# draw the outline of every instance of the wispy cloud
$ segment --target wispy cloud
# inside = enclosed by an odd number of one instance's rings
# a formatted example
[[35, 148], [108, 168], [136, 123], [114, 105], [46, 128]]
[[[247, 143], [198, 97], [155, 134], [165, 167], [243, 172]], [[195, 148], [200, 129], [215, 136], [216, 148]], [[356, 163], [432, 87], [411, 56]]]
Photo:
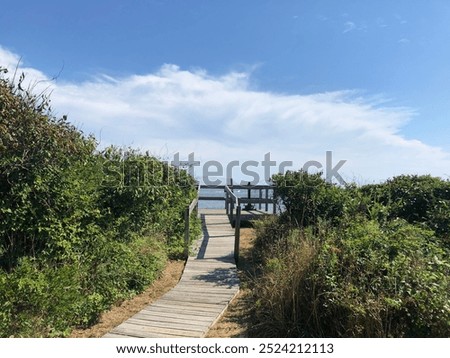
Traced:
[[347, 33], [356, 29], [356, 24], [354, 22], [350, 21], [346, 21], [344, 24], [344, 28], [343, 33]]
[[[184, 70], [175, 65], [166, 64], [154, 73], [117, 78], [99, 75], [91, 80], [79, 83], [59, 81], [53, 85], [52, 104], [60, 115], [67, 114], [72, 122], [101, 140], [101, 145], [133, 145], [160, 155], [169, 157], [178, 151], [185, 159], [192, 151], [200, 161], [213, 160], [228, 163], [232, 160], [262, 160], [265, 153], [271, 152], [273, 159], [278, 161], [287, 160], [294, 162], [294, 167], [298, 169], [308, 160], [324, 161], [325, 151], [332, 150], [336, 159], [346, 159], [347, 163], [341, 172], [348, 179], [356, 178], [360, 181], [383, 179], [401, 173], [431, 173], [437, 175], [445, 175], [443, 170], [450, 167], [450, 155], [439, 148], [428, 145], [418, 140], [405, 138], [402, 134], [402, 126], [414, 117], [414, 111], [407, 108], [396, 108], [369, 97], [360, 92], [347, 90], [306, 95], [288, 95], [253, 89], [251, 74], [246, 72], [231, 72], [215, 77], [204, 70]], [[0, 49], [0, 64], [15, 66], [18, 56], [8, 51]], [[42, 79], [47, 79], [40, 71], [28, 67], [27, 72]]]
[[376, 19], [376, 23], [378, 27], [383, 28], [387, 28], [388, 26], [388, 25], [385, 20], [384, 18], [379, 17]]
[[19, 71], [28, 73], [28, 78], [34, 83], [48, 80], [47, 76], [39, 70], [29, 67], [24, 66], [22, 58], [18, 55], [4, 48], [0, 44], [0, 67], [6, 68], [10, 71], [10, 75], [14, 75], [16, 71]]
[[400, 25], [404, 25], [408, 23], [407, 20], [404, 19], [401, 15], [397, 14], [396, 13], [395, 18], [398, 22]]

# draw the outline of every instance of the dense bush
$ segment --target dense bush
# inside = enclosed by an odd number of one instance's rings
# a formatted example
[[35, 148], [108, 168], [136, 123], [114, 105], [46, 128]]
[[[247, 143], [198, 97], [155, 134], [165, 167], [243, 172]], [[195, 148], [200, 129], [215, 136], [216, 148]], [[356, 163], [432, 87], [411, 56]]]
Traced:
[[382, 184], [374, 185], [368, 185], [361, 188], [361, 192], [372, 201], [370, 207], [375, 203], [385, 206], [388, 219], [402, 218], [413, 224], [423, 224], [435, 231], [449, 246], [450, 242], [450, 182], [427, 175], [422, 176], [412, 175], [403, 175], [391, 179]]
[[278, 174], [273, 177], [273, 180], [276, 185], [275, 192], [275, 196], [279, 198], [285, 210], [282, 218], [288, 220], [295, 226], [300, 227], [314, 225], [321, 221], [329, 221], [335, 223], [343, 216], [346, 209], [347, 203], [350, 199], [347, 192], [342, 188], [327, 182], [322, 179], [320, 173], [314, 174], [309, 174], [301, 170], [297, 172], [289, 171], [284, 175]]
[[195, 195], [194, 182], [185, 172], [177, 170], [150, 156], [131, 149], [121, 150], [112, 147], [101, 152], [97, 150], [94, 138], [85, 136], [64, 119], [54, 118], [49, 110], [49, 100], [43, 95], [36, 96], [22, 88], [23, 75], [15, 85], [5, 79], [0, 79], [0, 336], [65, 336], [73, 326], [85, 326], [94, 323], [101, 312], [115, 302], [142, 290], [157, 277], [164, 265], [167, 256], [178, 257], [183, 250], [183, 209]]
[[[403, 176], [375, 186], [340, 188], [339, 204], [332, 206], [340, 208], [341, 216], [332, 221], [329, 208], [320, 209], [315, 200], [330, 192], [330, 197], [320, 201], [334, 203], [336, 196], [327, 184], [306, 187], [292, 183], [289, 188], [284, 188], [283, 201], [289, 198], [284, 216], [299, 215], [312, 218], [299, 226], [299, 220], [288, 221], [284, 218], [273, 218], [260, 224], [257, 229], [257, 247], [262, 263], [262, 275], [256, 280], [254, 290], [256, 326], [253, 335], [283, 337], [293, 336], [326, 337], [448, 337], [450, 333], [450, 253], [442, 238], [449, 233], [436, 230], [429, 223], [436, 219], [427, 208], [423, 209], [424, 201], [419, 197], [429, 197], [428, 203], [439, 194], [442, 201], [448, 182], [428, 177]], [[407, 181], [425, 183], [416, 194], [419, 198], [414, 202], [413, 194], [409, 196], [408, 204], [399, 205], [402, 200], [384, 201], [382, 194], [386, 192], [399, 193], [408, 191]], [[310, 205], [294, 202], [306, 197]], [[414, 203], [419, 205], [417, 211], [423, 214], [415, 214]], [[297, 173], [297, 179], [308, 174]], [[301, 210], [288, 210], [295, 207]]]
[[161, 162], [148, 154], [142, 154], [138, 151], [130, 149], [125, 151], [111, 146], [102, 152], [104, 178], [99, 193], [99, 200], [102, 211], [102, 227], [107, 230], [113, 230], [117, 241], [127, 242], [132, 234], [153, 231], [163, 233], [168, 250], [168, 254], [174, 258], [178, 257], [183, 253], [184, 243], [183, 239], [184, 225], [183, 209], [195, 198], [194, 181], [185, 171], [170, 167], [167, 163]]

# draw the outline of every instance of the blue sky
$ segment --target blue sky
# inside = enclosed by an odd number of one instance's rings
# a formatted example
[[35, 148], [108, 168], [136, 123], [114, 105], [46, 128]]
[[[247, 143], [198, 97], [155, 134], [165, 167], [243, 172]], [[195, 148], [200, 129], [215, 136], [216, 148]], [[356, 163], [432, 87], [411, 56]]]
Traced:
[[276, 160], [292, 160], [297, 168], [308, 160], [324, 161], [326, 150], [332, 150], [335, 158], [348, 160], [343, 169], [347, 178], [362, 182], [387, 178], [402, 173], [429, 173], [446, 177], [450, 174], [450, 123], [447, 119], [450, 105], [450, 2], [442, 0], [398, 1], [301, 0], [257, 1], [152, 1], [148, 0], [126, 1], [24, 1], [3, 4], [0, 14], [0, 65], [12, 67], [22, 57], [21, 67], [37, 79], [48, 79], [61, 72], [52, 86], [53, 108], [59, 114], [65, 114], [84, 131], [94, 133], [103, 144], [134, 145], [168, 158], [178, 151], [185, 157], [193, 151], [201, 161], [261, 160], [269, 151]]

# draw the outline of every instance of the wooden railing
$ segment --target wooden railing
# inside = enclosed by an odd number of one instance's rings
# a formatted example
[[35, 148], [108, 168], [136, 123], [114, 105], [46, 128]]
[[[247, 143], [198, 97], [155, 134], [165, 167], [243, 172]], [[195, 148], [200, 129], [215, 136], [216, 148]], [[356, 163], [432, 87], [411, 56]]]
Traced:
[[[192, 202], [190, 206], [186, 209], [185, 216], [186, 227], [185, 232], [185, 240], [186, 244], [185, 253], [187, 255], [189, 247], [189, 219], [193, 210], [198, 207], [198, 200], [213, 201], [224, 201], [225, 205], [226, 213], [235, 229], [234, 257], [237, 264], [239, 257], [240, 233], [242, 204], [257, 204], [260, 211], [264, 205], [265, 212], [269, 212], [269, 205], [272, 205], [272, 210], [273, 214], [277, 214], [277, 201], [273, 193], [275, 186], [273, 185], [251, 185], [250, 183], [246, 185], [233, 185], [233, 181], [231, 178], [230, 185], [203, 185], [201, 189], [223, 189], [224, 193], [224, 196], [211, 196], [199, 195], [200, 191], [200, 187], [199, 185], [197, 198]], [[235, 190], [247, 190], [247, 196], [238, 197], [236, 194]], [[253, 197], [255, 191], [257, 191], [257, 197]], [[271, 197], [269, 197], [269, 192], [272, 191]]]
[[[273, 214], [276, 214], [277, 207], [277, 203], [276, 199], [272, 194], [272, 197], [269, 197], [269, 191], [273, 191], [274, 187], [266, 185], [255, 185], [251, 186], [247, 185], [230, 185], [229, 188], [233, 190], [247, 190], [247, 195], [239, 198], [240, 204], [257, 204], [260, 211], [263, 207], [267, 213], [269, 210], [269, 204], [272, 204], [272, 210]], [[253, 191], [258, 191], [258, 197], [253, 197], [254, 194]], [[226, 202], [229, 198], [225, 197]]]
[[[263, 205], [266, 212], [269, 212], [269, 206], [271, 203], [273, 215], [277, 213], [277, 201], [273, 194], [275, 186], [271, 185], [233, 185], [232, 179], [230, 185], [221, 185], [213, 186], [205, 185], [201, 187], [204, 189], [223, 189], [226, 196], [207, 196], [203, 195], [199, 197], [199, 200], [212, 201], [225, 201], [225, 208], [228, 215], [231, 215], [231, 210], [234, 201], [229, 194], [228, 195], [224, 187], [228, 187], [231, 191], [242, 190], [247, 190], [247, 196], [238, 198], [241, 204], [257, 204], [259, 210], [263, 209]], [[253, 197], [254, 191], [258, 191], [257, 197]], [[269, 195], [269, 191], [273, 191], [271, 197]]]
[[[230, 215], [230, 220], [233, 224], [234, 221], [235, 233], [234, 254], [235, 262], [238, 263], [239, 259], [240, 237], [240, 232], [241, 212], [240, 199], [237, 197], [229, 186], [225, 186], [225, 191], [227, 200], [226, 201], [227, 210], [227, 214]], [[233, 220], [233, 214], [235, 208], [236, 212], [234, 216], [234, 220]]]
[[187, 207], [185, 208], [184, 213], [185, 228], [184, 237], [184, 255], [186, 258], [189, 256], [190, 238], [190, 219], [192, 212], [196, 211], [198, 214], [198, 206], [200, 189], [200, 185], [199, 183], [197, 190], [197, 195]]

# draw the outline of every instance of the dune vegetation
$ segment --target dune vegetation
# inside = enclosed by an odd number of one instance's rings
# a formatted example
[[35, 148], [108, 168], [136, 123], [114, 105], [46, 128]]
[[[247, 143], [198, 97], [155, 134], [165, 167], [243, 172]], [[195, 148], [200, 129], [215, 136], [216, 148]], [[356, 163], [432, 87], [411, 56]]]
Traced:
[[[0, 89], [0, 337], [47, 337], [68, 335], [73, 327], [83, 327], [94, 323], [102, 312], [115, 303], [141, 291], [158, 277], [168, 257], [177, 258], [183, 254], [183, 210], [196, 195], [194, 179], [148, 154], [132, 149], [107, 148], [100, 150], [94, 137], [86, 135], [69, 123], [66, 117], [58, 118], [52, 115], [49, 98], [44, 94], [35, 95], [32, 88], [25, 88], [23, 75], [14, 81], [7, 79], [1, 68]], [[192, 238], [200, 232], [199, 223], [194, 221]]]
[[402, 175], [380, 184], [342, 187], [326, 183], [319, 175], [299, 171], [273, 176], [277, 186], [276, 194], [285, 210], [279, 217], [273, 217], [257, 224], [256, 252], [261, 263], [261, 273], [255, 280], [253, 288], [254, 314], [255, 322], [250, 335], [268, 337], [450, 337], [450, 182], [429, 176]]

